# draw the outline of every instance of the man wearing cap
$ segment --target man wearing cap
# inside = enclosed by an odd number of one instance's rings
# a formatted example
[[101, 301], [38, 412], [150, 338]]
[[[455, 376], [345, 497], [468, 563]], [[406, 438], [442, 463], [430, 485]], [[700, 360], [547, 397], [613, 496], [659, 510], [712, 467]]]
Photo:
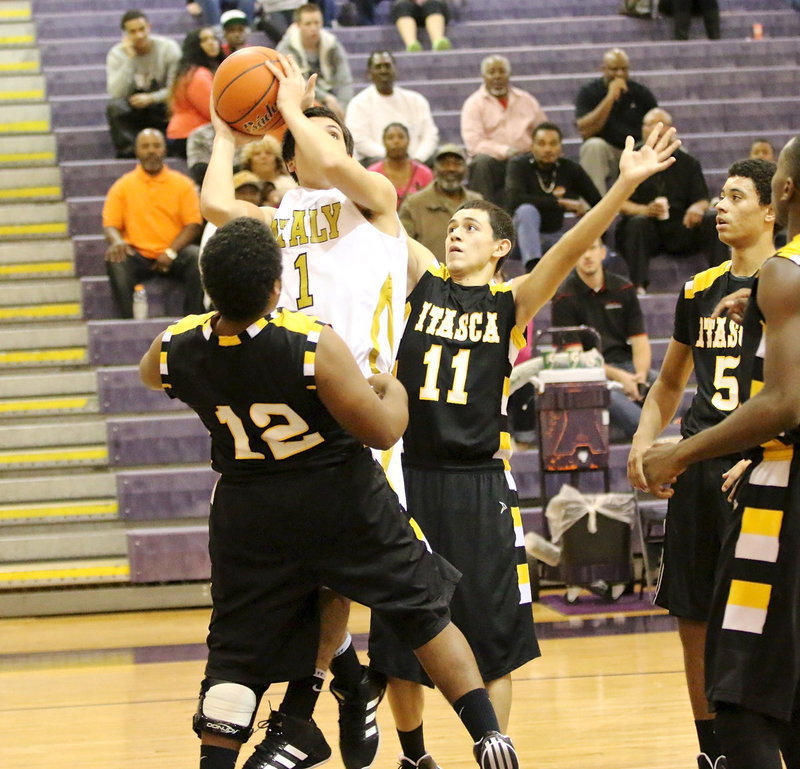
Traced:
[[[254, 205], [260, 206], [262, 202], [263, 182], [257, 175], [252, 172], [247, 170], [237, 172], [233, 176], [233, 180], [235, 199], [248, 201]], [[203, 252], [205, 245], [210, 238], [218, 229], [212, 222], [208, 221], [203, 230], [200, 245], [200, 255]]]
[[481, 199], [482, 195], [465, 187], [464, 182], [466, 175], [466, 153], [463, 148], [451, 143], [440, 146], [434, 156], [434, 180], [428, 186], [406, 198], [399, 211], [400, 218], [408, 234], [428, 248], [440, 262], [444, 262], [445, 235], [448, 222], [457, 208], [463, 203], [469, 200]]
[[471, 187], [496, 204], [502, 205], [506, 170], [509, 159], [528, 150], [533, 128], [548, 118], [535, 98], [528, 93], [510, 85], [511, 64], [506, 57], [499, 55], [489, 55], [481, 63], [481, 72], [484, 82], [482, 86], [467, 98], [462, 107], [461, 116], [461, 135], [470, 158], [469, 182]]
[[247, 40], [249, 29], [248, 19], [245, 13], [240, 10], [233, 9], [222, 14], [220, 18], [220, 23], [222, 27], [223, 36], [222, 51], [226, 57], [232, 53], [248, 45]]
[[[200, 17], [201, 23], [210, 26], [215, 26], [223, 23], [223, 18], [226, 14], [221, 15], [220, 0], [187, 0], [186, 9], [193, 17]], [[256, 0], [238, 0], [237, 4], [239, 13], [242, 13], [246, 21], [246, 26], [250, 26], [254, 19]]]
[[134, 139], [138, 132], [146, 128], [154, 128], [164, 132], [168, 122], [166, 104], [170, 84], [174, 79], [181, 56], [181, 49], [174, 40], [152, 34], [147, 15], [142, 10], [128, 10], [121, 17], [122, 40], [111, 48], [106, 57], [107, 92], [109, 97], [106, 112], [112, 141], [118, 158], [134, 158]]
[[104, 233], [109, 245], [105, 254], [106, 266], [113, 294], [122, 318], [133, 318], [133, 291], [135, 285], [159, 275], [182, 282], [185, 290], [184, 314], [203, 312], [202, 291], [198, 262], [198, 247], [194, 244], [200, 232], [202, 220], [196, 186], [187, 176], [165, 166], [166, 142], [162, 132], [149, 128], [140, 132], [135, 141], [135, 153], [139, 162], [135, 169], [114, 182], [107, 195], [102, 214]]

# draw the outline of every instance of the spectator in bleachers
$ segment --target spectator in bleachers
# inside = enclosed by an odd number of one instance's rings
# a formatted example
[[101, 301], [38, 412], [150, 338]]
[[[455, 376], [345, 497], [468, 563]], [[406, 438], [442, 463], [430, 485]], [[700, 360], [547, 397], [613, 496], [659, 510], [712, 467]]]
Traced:
[[220, 20], [223, 35], [222, 52], [225, 57], [236, 51], [248, 46], [248, 38], [250, 30], [250, 21], [245, 13], [240, 10], [233, 9], [227, 11], [221, 15]]
[[166, 132], [170, 154], [186, 158], [186, 139], [192, 131], [210, 121], [210, 111], [209, 107], [214, 73], [223, 59], [219, 41], [212, 26], [190, 31], [185, 37], [182, 48], [182, 55], [170, 93], [168, 104], [170, 117]]
[[592, 327], [599, 333], [607, 378], [621, 386], [610, 388], [609, 416], [611, 423], [629, 440], [636, 431], [641, 413], [641, 405], [649, 382], [654, 381], [657, 374], [651, 370], [652, 352], [635, 286], [626, 278], [604, 270], [603, 261], [608, 251], [599, 238], [581, 257], [572, 272], [560, 287], [552, 302], [551, 325], [555, 327], [585, 325]]
[[293, 56], [306, 79], [313, 73], [317, 74], [315, 89], [315, 99], [344, 119], [346, 107], [353, 95], [353, 80], [346, 51], [333, 33], [323, 29], [323, 16], [319, 7], [311, 3], [307, 3], [294, 10], [294, 21], [275, 49], [284, 54]]
[[151, 34], [150, 24], [145, 13], [139, 10], [128, 10], [121, 17], [122, 40], [111, 48], [106, 59], [107, 92], [110, 99], [106, 111], [112, 141], [118, 158], [134, 158], [134, 144], [136, 135], [144, 128], [155, 128], [164, 133], [168, 122], [166, 104], [170, 84], [174, 78], [182, 54], [178, 45], [173, 39]]
[[[675, 162], [668, 168], [642, 183], [622, 208], [623, 215], [616, 229], [617, 249], [628, 264], [630, 277], [641, 294], [649, 282], [649, 261], [661, 251], [680, 256], [702, 251], [710, 260], [718, 242], [713, 214], [706, 215], [710, 205], [708, 189], [699, 161], [681, 148], [674, 153]], [[672, 125], [672, 118], [664, 109], [655, 108], [645, 115], [641, 129], [642, 135], [646, 137], [660, 120], [665, 130]]]
[[453, 144], [444, 144], [437, 150], [433, 166], [434, 180], [427, 187], [407, 197], [401, 207], [399, 213], [401, 221], [409, 235], [427, 247], [443, 265], [445, 260], [445, 237], [448, 223], [456, 209], [464, 202], [480, 199], [480, 194], [465, 187], [464, 182], [467, 170], [465, 149]]
[[409, 154], [414, 159], [427, 164], [435, 151], [439, 138], [439, 131], [434, 121], [428, 100], [418, 92], [396, 86], [396, 70], [394, 58], [391, 52], [377, 50], [372, 52], [368, 60], [367, 67], [372, 84], [353, 97], [346, 110], [346, 124], [353, 136], [356, 158], [368, 166], [384, 157], [384, 150], [382, 138], [385, 127], [391, 122], [400, 122], [408, 127], [410, 139]]
[[[186, 6], [189, 13], [193, 16], [200, 18], [202, 23], [206, 25], [216, 26], [221, 23], [221, 6], [224, 5], [220, 0], [187, 0]], [[256, 0], [237, 0], [236, 5], [239, 10], [244, 13], [246, 21], [248, 26], [252, 24], [254, 20]]]
[[622, 49], [614, 48], [605, 52], [602, 64], [602, 77], [590, 81], [582, 86], [577, 95], [575, 112], [577, 129], [584, 140], [580, 150], [580, 162], [602, 195], [607, 191], [609, 177], [616, 177], [619, 160], [627, 135], [638, 136], [645, 113], [657, 106], [656, 98], [647, 87], [629, 78], [629, 57]]
[[386, 155], [383, 159], [369, 166], [368, 170], [377, 172], [387, 177], [393, 184], [397, 193], [397, 204], [398, 210], [404, 199], [409, 195], [425, 187], [433, 181], [433, 175], [429, 167], [411, 158], [408, 153], [409, 141], [408, 129], [401, 123], [391, 123], [384, 129], [383, 140]]
[[514, 156], [529, 150], [533, 128], [548, 119], [538, 101], [529, 93], [510, 85], [511, 65], [506, 57], [496, 54], [485, 57], [481, 63], [481, 73], [484, 83], [466, 99], [461, 109], [461, 135], [470, 159], [469, 182], [471, 188], [481, 193], [484, 198], [502, 206], [507, 163]]
[[[526, 271], [530, 271], [546, 250], [553, 246], [574, 222], [574, 218], [582, 216], [592, 206], [599, 202], [601, 197], [588, 175], [578, 163], [563, 156], [562, 133], [556, 123], [542, 122], [534, 129], [530, 151], [514, 157], [508, 162], [505, 185], [505, 196], [508, 210], [513, 216], [520, 258]], [[569, 217], [565, 222], [565, 213]]]
[[391, 10], [391, 17], [404, 44], [407, 52], [414, 52], [422, 50], [422, 46], [418, 39], [418, 27], [424, 27], [430, 39], [432, 50], [447, 50], [451, 48], [451, 42], [445, 35], [447, 22], [449, 18], [449, 10], [446, 0], [393, 0]]
[[775, 162], [775, 152], [773, 144], [767, 138], [757, 138], [751, 143], [749, 155], [750, 159], [763, 159], [771, 162]]
[[720, 13], [718, 0], [671, 0], [674, 25], [674, 39], [679, 40], [688, 40], [692, 13], [697, 12], [702, 15], [706, 34], [709, 39], [715, 40], [720, 38]]
[[265, 135], [258, 141], [245, 144], [240, 150], [238, 166], [243, 170], [251, 172], [257, 176], [263, 184], [271, 183], [273, 190], [279, 188], [284, 191], [288, 188], [297, 186], [287, 171], [281, 156], [281, 146], [277, 139], [269, 135]]
[[203, 312], [203, 296], [198, 265], [198, 247], [194, 244], [200, 235], [202, 219], [196, 187], [188, 177], [165, 166], [166, 142], [162, 133], [154, 129], [145, 129], [136, 136], [135, 151], [138, 164], [134, 170], [124, 175], [111, 186], [103, 206], [103, 228], [109, 246], [105, 254], [106, 266], [113, 294], [122, 318], [133, 318], [132, 296], [135, 285], [159, 275], [183, 282], [185, 291], [184, 312], [188, 314]]

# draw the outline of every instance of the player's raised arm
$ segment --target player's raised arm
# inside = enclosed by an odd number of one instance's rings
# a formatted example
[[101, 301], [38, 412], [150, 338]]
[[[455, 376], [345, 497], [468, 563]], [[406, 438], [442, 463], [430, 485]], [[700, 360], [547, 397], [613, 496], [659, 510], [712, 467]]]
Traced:
[[549, 301], [582, 254], [604, 233], [624, 203], [643, 180], [667, 168], [675, 161], [671, 154], [680, 146], [680, 141], [674, 139], [676, 129], [670, 128], [662, 133], [662, 124], [658, 123], [641, 148], [634, 151], [634, 139], [629, 135], [619, 163], [620, 172], [619, 176], [602, 200], [595, 206], [546, 253], [531, 273], [515, 278], [512, 282], [517, 310], [516, 320], [518, 325], [526, 325], [544, 304]]
[[297, 175], [299, 185], [321, 188], [336, 187], [361, 208], [371, 213], [371, 222], [380, 230], [394, 236], [398, 234], [397, 203], [396, 192], [391, 182], [383, 175], [368, 171], [352, 157], [352, 139], [348, 149], [346, 138], [349, 133], [339, 119], [310, 119], [304, 113], [304, 97], [308, 87], [295, 60], [279, 54], [280, 66], [271, 62], [265, 64], [280, 82], [277, 103], [294, 140], [295, 148], [294, 157], [287, 161], [287, 167]]
[[218, 227], [236, 218], [243, 216], [257, 219], [270, 225], [274, 209], [266, 207], [261, 208], [247, 201], [236, 200], [233, 182], [233, 167], [236, 147], [259, 138], [233, 131], [217, 114], [212, 100], [210, 107], [211, 119], [215, 132], [211, 157], [204, 178], [201, 193], [201, 211], [204, 217]]
[[379, 449], [390, 449], [402, 436], [408, 423], [408, 403], [406, 391], [397, 379], [389, 374], [381, 374], [365, 379], [344, 341], [327, 325], [322, 329], [317, 347], [315, 362], [315, 377], [319, 398], [342, 427], [368, 446]]

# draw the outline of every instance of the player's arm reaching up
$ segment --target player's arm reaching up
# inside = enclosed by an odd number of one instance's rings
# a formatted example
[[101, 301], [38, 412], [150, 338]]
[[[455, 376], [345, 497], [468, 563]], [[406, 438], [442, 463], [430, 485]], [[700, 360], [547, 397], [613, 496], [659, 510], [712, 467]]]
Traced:
[[366, 213], [372, 224], [386, 234], [397, 236], [400, 226], [396, 211], [397, 203], [396, 192], [391, 182], [383, 175], [368, 171], [346, 151], [341, 128], [337, 121], [318, 118], [309, 119], [304, 113], [305, 99], [308, 87], [296, 62], [279, 53], [279, 65], [271, 62], [265, 64], [280, 82], [277, 103], [295, 143], [295, 156], [287, 161], [287, 168], [297, 176], [299, 185], [321, 189], [336, 187]]
[[633, 151], [634, 140], [631, 136], [627, 137], [625, 148], [620, 159], [620, 175], [600, 202], [588, 211], [543, 257], [531, 273], [514, 278], [511, 282], [516, 304], [516, 321], [519, 326], [525, 326], [541, 307], [549, 301], [580, 257], [606, 230], [624, 203], [643, 180], [667, 168], [675, 161], [671, 154], [680, 146], [680, 141], [675, 139], [675, 128], [662, 132], [662, 124], [658, 123], [639, 150]]

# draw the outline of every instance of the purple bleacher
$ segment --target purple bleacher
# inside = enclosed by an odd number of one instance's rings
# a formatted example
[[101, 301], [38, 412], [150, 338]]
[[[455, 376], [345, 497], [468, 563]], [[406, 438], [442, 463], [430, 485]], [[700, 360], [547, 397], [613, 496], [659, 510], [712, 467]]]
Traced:
[[[183, 308], [185, 295], [182, 283], [154, 274], [145, 284], [150, 317], [170, 318], [184, 315]], [[108, 278], [104, 276], [90, 276], [80, 278], [82, 314], [88, 320], [111, 319], [120, 316], [114, 303]]]
[[109, 465], [113, 467], [145, 465], [160, 465], [204, 462], [210, 459], [210, 436], [194, 412], [149, 416], [110, 417], [107, 421]]
[[94, 366], [138, 364], [141, 357], [148, 349], [156, 335], [164, 331], [171, 321], [165, 317], [140, 321], [127, 320], [88, 321], [87, 325], [88, 333], [88, 354], [90, 363]]
[[99, 158], [113, 158], [115, 154], [105, 119], [100, 123], [94, 123], [90, 125], [70, 127], [69, 128], [55, 126], [54, 134], [56, 139], [59, 161], [77, 161], [93, 160]]
[[150, 468], [120, 471], [116, 475], [119, 516], [125, 520], [153, 520], [175, 518], [201, 518], [208, 515], [211, 493], [218, 476], [207, 467], [172, 467], [164, 469]]
[[208, 580], [210, 576], [210, 561], [208, 553], [208, 533], [207, 526], [186, 526], [182, 527], [132, 529], [127, 532], [127, 544], [130, 567], [130, 582], [135, 583], [152, 583], [197, 580]]
[[107, 242], [103, 236], [99, 234], [72, 237], [75, 249], [75, 271], [77, 276], [106, 275], [104, 254], [107, 248]]
[[120, 414], [124, 413], [185, 410], [187, 408], [180, 400], [169, 398], [164, 391], [150, 390], [143, 385], [140, 379], [138, 366], [124, 366], [120, 367], [102, 367], [97, 369], [97, 388], [100, 413], [111, 414]]
[[[90, 161], [70, 162], [61, 162], [62, 184], [65, 197], [73, 197], [105, 195], [112, 184], [125, 174], [134, 169], [137, 165], [135, 160], [120, 160], [105, 158]], [[178, 158], [168, 158], [166, 162], [169, 167], [184, 174], [187, 172], [186, 160]]]

